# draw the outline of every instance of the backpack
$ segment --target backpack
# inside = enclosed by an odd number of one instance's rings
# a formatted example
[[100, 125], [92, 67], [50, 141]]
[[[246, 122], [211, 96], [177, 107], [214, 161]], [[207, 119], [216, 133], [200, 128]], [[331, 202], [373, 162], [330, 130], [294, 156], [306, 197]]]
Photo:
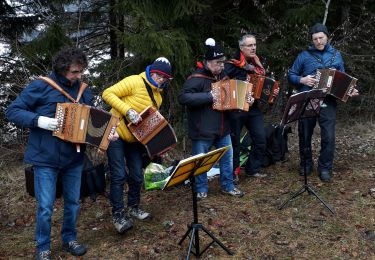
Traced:
[[[288, 151], [288, 134], [291, 133], [291, 126], [286, 126], [282, 127], [276, 124], [270, 124], [265, 126], [266, 144], [266, 149], [263, 160], [262, 166], [266, 167], [276, 163], [276, 162], [285, 160], [285, 156]], [[240, 165], [241, 167], [246, 164], [250, 150], [251, 150], [252, 141], [247, 131], [241, 139], [240, 146]]]
[[266, 141], [266, 149], [262, 166], [266, 167], [276, 163], [276, 162], [285, 160], [285, 155], [288, 151], [288, 134], [291, 133], [291, 126], [286, 126], [282, 127], [279, 125], [274, 124], [272, 125], [270, 124], [265, 127]]
[[105, 174], [106, 170], [103, 162], [95, 167], [92, 162], [85, 153], [84, 158], [84, 165], [82, 173], [81, 180], [80, 198], [82, 199], [86, 197], [91, 197], [92, 201], [96, 201], [97, 195], [101, 194], [105, 195], [106, 189], [106, 181]]

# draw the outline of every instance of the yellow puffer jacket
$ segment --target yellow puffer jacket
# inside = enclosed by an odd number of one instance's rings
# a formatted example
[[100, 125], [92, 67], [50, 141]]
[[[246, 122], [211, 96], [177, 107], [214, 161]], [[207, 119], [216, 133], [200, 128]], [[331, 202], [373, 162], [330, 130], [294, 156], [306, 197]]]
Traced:
[[137, 141], [127, 127], [124, 118], [126, 114], [129, 109], [133, 109], [137, 112], [140, 113], [149, 106], [154, 106], [143, 80], [144, 79], [151, 88], [156, 102], [159, 109], [162, 102], [161, 90], [155, 87], [147, 80], [146, 74], [147, 73], [143, 72], [137, 75], [128, 76], [112, 86], [108, 88], [103, 92], [102, 96], [105, 102], [111, 106], [112, 108], [110, 112], [114, 115], [120, 116], [120, 124], [116, 130], [122, 140], [129, 142], [135, 142]]

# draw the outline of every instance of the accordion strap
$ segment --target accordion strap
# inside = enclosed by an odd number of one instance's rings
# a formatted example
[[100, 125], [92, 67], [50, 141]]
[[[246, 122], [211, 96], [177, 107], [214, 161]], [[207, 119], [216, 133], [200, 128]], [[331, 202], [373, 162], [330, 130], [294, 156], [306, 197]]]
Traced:
[[[188, 80], [192, 78], [204, 78], [212, 80], [216, 82], [217, 81], [219, 81], [213, 77], [208, 76], [200, 73], [193, 73], [195, 74], [191, 74], [187, 79]], [[226, 75], [220, 80], [226, 80], [230, 78]]]
[[157, 103], [156, 102], [151, 88], [145, 80], [146, 79], [142, 78], [143, 80], [148, 93], [156, 109], [158, 109]]
[[40, 76], [38, 79], [42, 80], [49, 84], [51, 86], [58, 90], [63, 94], [71, 101], [74, 103], [78, 103], [85, 89], [87, 88], [88, 84], [87, 84], [83, 82], [81, 83], [79, 91], [76, 99], [75, 99], [63, 89], [53, 80], [51, 78], [47, 77]]

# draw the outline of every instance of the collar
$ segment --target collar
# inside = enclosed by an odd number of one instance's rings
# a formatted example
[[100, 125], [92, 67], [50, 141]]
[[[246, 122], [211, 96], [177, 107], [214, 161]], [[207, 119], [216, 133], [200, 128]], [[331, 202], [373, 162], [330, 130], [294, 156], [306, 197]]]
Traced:
[[80, 82], [78, 81], [77, 81], [73, 84], [72, 85], [71, 81], [66, 78], [66, 77], [55, 72], [51, 72], [49, 76], [51, 78], [55, 81], [62, 85], [64, 87], [68, 88], [80, 86]]

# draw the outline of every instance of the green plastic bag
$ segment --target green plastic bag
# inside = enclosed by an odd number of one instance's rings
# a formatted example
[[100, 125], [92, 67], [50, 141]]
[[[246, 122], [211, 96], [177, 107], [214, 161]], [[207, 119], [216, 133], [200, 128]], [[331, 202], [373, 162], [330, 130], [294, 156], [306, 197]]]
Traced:
[[169, 176], [169, 173], [170, 169], [156, 163], [150, 163], [145, 169], [144, 175], [144, 179], [145, 189], [148, 190], [153, 190], [162, 189], [162, 188], [165, 184]]

